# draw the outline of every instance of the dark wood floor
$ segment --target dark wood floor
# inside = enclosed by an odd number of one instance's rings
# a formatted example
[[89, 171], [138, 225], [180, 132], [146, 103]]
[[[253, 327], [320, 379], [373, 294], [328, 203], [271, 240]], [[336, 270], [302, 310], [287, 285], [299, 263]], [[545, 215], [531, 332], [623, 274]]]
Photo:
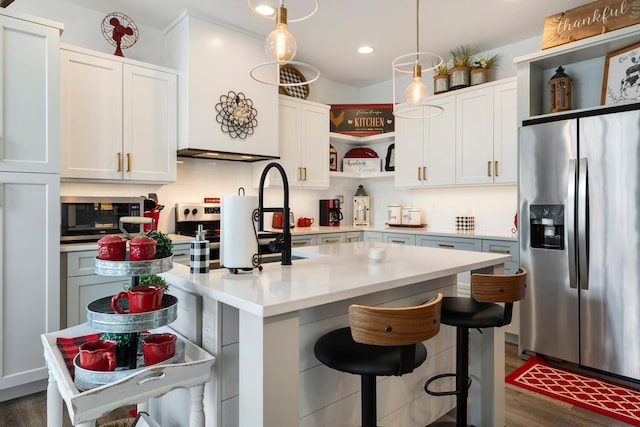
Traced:
[[[511, 427], [610, 427], [629, 426], [627, 424], [575, 406], [562, 402], [507, 384], [506, 389], [506, 426]], [[30, 396], [0, 403], [0, 427], [38, 427], [46, 425], [46, 395], [44, 391]], [[506, 365], [505, 370], [508, 374], [525, 362], [517, 355], [517, 346], [510, 344], [506, 344]], [[118, 410], [99, 420], [97, 425], [102, 425], [128, 416], [127, 408]], [[441, 419], [441, 421], [453, 421], [455, 417], [454, 410]], [[67, 416], [65, 416], [64, 427], [72, 426]]]

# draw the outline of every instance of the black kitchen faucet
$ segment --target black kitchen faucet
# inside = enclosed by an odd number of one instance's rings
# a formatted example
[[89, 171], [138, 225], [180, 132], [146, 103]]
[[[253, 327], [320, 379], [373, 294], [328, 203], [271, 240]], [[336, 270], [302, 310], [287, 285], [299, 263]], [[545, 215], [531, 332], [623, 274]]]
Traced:
[[[289, 188], [287, 176], [282, 166], [279, 163], [273, 162], [267, 165], [263, 171], [260, 179], [258, 201], [258, 231], [264, 231], [264, 212], [282, 212], [283, 228], [283, 233], [278, 236], [275, 240], [269, 243], [269, 248], [273, 251], [281, 251], [282, 255], [281, 260], [281, 265], [291, 265], [291, 243], [290, 220], [289, 193]], [[264, 187], [264, 183], [268, 172], [272, 168], [276, 168], [282, 177], [284, 194], [283, 207], [273, 208], [265, 208], [263, 199]]]

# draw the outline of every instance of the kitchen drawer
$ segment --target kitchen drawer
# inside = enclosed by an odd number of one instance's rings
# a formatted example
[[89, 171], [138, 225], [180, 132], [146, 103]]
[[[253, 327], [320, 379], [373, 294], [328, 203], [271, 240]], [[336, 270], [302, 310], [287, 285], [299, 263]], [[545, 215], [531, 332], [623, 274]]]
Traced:
[[367, 231], [363, 231], [363, 241], [368, 242], [383, 242], [383, 233], [381, 232]]
[[292, 236], [292, 248], [307, 246], [315, 246], [317, 241], [315, 235], [294, 235], [296, 236]]
[[324, 234], [317, 234], [317, 244], [320, 245], [326, 244], [345, 243], [346, 241], [346, 237], [345, 233], [328, 233]]
[[420, 246], [440, 248], [473, 251], [482, 251], [482, 243], [480, 239], [474, 239], [451, 237], [427, 236], [419, 236], [417, 240], [417, 245]]
[[416, 245], [416, 236], [411, 234], [393, 233], [384, 233], [383, 238], [384, 243], [402, 244], [411, 245]]
[[67, 277], [73, 277], [91, 275], [95, 274], [95, 258], [98, 254], [98, 250], [93, 250], [89, 251], [69, 252], [67, 254]]
[[512, 261], [518, 264], [519, 262], [519, 246], [518, 242], [514, 242], [495, 240], [482, 240], [482, 251], [487, 252], [499, 254], [510, 254], [512, 257]]
[[362, 232], [358, 231], [354, 231], [356, 232], [346, 232], [345, 235], [345, 241], [348, 243], [357, 242], [361, 242], [362, 240]]

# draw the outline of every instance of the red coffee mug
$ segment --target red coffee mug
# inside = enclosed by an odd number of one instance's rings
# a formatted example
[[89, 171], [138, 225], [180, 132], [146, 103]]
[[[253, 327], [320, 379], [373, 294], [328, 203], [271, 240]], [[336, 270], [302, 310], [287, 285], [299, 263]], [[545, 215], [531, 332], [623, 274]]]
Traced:
[[[161, 309], [162, 307], [163, 288], [156, 285], [147, 285], [145, 286], [136, 286], [131, 288], [126, 292], [120, 292], [112, 297], [111, 305], [114, 311], [119, 314], [129, 314], [149, 312]], [[129, 303], [129, 313], [123, 310], [116, 304], [121, 298], [126, 298]]]
[[176, 345], [176, 335], [169, 333], [162, 333], [158, 334], [152, 334], [142, 339], [143, 345], [143, 357], [145, 366], [148, 366], [162, 362], [174, 356]]
[[129, 241], [130, 257], [129, 256], [130, 261], [138, 261], [151, 260], [155, 259], [156, 253], [156, 243], [155, 239], [145, 236], [137, 236]]
[[85, 343], [79, 346], [80, 366], [85, 369], [99, 371], [113, 371], [116, 367], [116, 342], [109, 340], [93, 340]]
[[314, 221], [314, 219], [313, 218], [299, 217], [298, 220], [298, 226], [301, 227], [308, 227], [312, 225]]

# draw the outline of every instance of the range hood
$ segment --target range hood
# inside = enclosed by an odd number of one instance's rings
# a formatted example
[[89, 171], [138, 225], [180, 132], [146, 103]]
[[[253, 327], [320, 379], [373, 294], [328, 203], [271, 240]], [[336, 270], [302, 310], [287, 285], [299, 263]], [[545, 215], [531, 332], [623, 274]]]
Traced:
[[207, 159], [213, 159], [246, 162], [254, 162], [274, 159], [278, 159], [281, 157], [263, 155], [239, 153], [207, 150], [203, 149], [186, 148], [177, 150], [177, 157], [185, 157]]

